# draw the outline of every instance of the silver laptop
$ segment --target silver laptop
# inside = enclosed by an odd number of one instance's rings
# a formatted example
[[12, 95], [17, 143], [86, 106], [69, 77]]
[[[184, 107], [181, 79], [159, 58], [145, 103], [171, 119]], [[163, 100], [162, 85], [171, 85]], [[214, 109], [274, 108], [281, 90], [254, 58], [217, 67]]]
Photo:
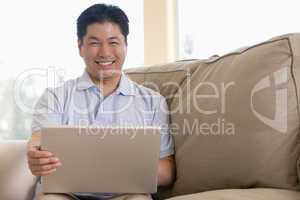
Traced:
[[103, 192], [120, 193], [155, 193], [157, 190], [158, 165], [160, 149], [160, 127], [108, 127], [104, 128], [90, 127], [83, 127], [57, 126], [55, 127], [48, 127], [42, 128], [42, 132], [41, 143], [42, 149], [48, 150], [58, 157], [62, 164], [56, 171], [49, 175], [42, 178], [42, 187], [44, 193], [52, 193], [95, 192], [99, 193]]

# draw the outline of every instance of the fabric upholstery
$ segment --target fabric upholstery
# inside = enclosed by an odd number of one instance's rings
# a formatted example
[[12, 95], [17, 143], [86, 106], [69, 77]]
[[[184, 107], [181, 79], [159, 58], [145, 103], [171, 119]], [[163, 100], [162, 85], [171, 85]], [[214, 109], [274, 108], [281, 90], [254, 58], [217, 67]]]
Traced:
[[31, 200], [33, 195], [33, 187], [36, 180], [29, 170], [27, 163], [26, 156], [26, 141], [22, 140], [23, 141], [0, 141], [0, 155], [1, 160], [0, 165], [0, 200]]
[[300, 200], [300, 192], [287, 190], [273, 189], [262, 188], [259, 188], [255, 189], [236, 189], [218, 190], [198, 193], [194, 194], [186, 195], [179, 196], [168, 199], [169, 200]]
[[[221, 57], [213, 57], [208, 60], [199, 60], [191, 61], [187, 64], [183, 62], [170, 63], [163, 66], [153, 66], [146, 68], [133, 69], [129, 71], [129, 76], [134, 80], [147, 86], [146, 82], [152, 83], [160, 93], [167, 98], [171, 113], [171, 128], [175, 143], [177, 171], [177, 179], [172, 190], [172, 195], [179, 195], [218, 189], [262, 187], [272, 187], [290, 189], [300, 189], [298, 174], [300, 149], [299, 138], [299, 97], [298, 93], [300, 82], [300, 34], [292, 34], [278, 37], [250, 47], [240, 49]], [[167, 87], [169, 85], [176, 85], [176, 89]], [[180, 73], [175, 73], [176, 69], [181, 69]]]

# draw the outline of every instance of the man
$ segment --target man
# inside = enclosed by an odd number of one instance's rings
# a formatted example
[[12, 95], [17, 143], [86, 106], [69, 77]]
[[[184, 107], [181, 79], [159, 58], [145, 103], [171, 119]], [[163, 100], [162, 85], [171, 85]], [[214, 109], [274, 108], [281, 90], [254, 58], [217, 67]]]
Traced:
[[[32, 128], [32, 137], [28, 144], [28, 162], [31, 172], [36, 176], [46, 176], [54, 172], [59, 166], [63, 165], [53, 153], [43, 150], [39, 150], [40, 142], [40, 131], [41, 127], [47, 124], [54, 124], [79, 125], [83, 123], [102, 125], [150, 125], [163, 126], [168, 124], [167, 106], [164, 98], [160, 95], [151, 90], [137, 84], [128, 79], [121, 71], [127, 52], [128, 19], [125, 13], [119, 7], [102, 4], [97, 4], [88, 8], [81, 14], [77, 20], [77, 31], [79, 52], [85, 63], [86, 67], [82, 76], [74, 80], [67, 81], [63, 86], [53, 89], [47, 89], [37, 103], [33, 117]], [[173, 155], [174, 151], [173, 141], [167, 129], [163, 129], [161, 136], [160, 158], [158, 172], [158, 185], [163, 186], [171, 184], [174, 179], [174, 171], [175, 167]], [[88, 193], [80, 193], [61, 195], [49, 195], [38, 193], [37, 198], [41, 200], [52, 199], [103, 199], [114, 198], [118, 194]], [[123, 197], [116, 197], [121, 199], [150, 198], [146, 195], [132, 195], [128, 195]]]

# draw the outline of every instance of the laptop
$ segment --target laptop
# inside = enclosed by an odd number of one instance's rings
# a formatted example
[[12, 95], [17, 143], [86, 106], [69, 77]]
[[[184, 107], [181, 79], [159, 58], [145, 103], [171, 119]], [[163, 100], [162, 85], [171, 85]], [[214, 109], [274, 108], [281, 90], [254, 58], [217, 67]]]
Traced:
[[58, 167], [56, 171], [49, 175], [42, 178], [42, 188], [44, 193], [73, 193], [77, 192], [100, 193], [155, 193], [157, 190], [158, 167], [160, 148], [160, 127], [81, 127], [59, 126], [42, 127], [41, 148], [51, 152], [60, 159], [62, 166]]

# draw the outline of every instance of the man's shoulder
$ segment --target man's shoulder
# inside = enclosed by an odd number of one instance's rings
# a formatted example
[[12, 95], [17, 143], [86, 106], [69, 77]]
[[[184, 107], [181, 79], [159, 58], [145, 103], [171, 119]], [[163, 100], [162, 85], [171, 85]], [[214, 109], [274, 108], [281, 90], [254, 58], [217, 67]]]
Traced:
[[160, 103], [165, 102], [165, 97], [164, 97], [158, 92], [143, 85], [137, 83], [133, 81], [131, 81], [135, 91], [135, 96], [136, 94], [137, 99], [142, 101], [149, 107], [153, 108], [153, 109], [160, 105]]
[[44, 92], [44, 95], [48, 96], [50, 95], [55, 97], [59, 99], [65, 98], [65, 97], [69, 96], [69, 95], [73, 90], [73, 93], [76, 89], [77, 81], [78, 78], [74, 79], [71, 79], [64, 82], [60, 84], [53, 87], [47, 87]]
[[134, 86], [135, 91], [136, 95], [142, 96], [146, 97], [147, 96], [154, 98], [160, 98], [164, 99], [164, 97], [158, 92], [152, 89], [141, 84], [139, 84], [131, 80], [131, 81]]

